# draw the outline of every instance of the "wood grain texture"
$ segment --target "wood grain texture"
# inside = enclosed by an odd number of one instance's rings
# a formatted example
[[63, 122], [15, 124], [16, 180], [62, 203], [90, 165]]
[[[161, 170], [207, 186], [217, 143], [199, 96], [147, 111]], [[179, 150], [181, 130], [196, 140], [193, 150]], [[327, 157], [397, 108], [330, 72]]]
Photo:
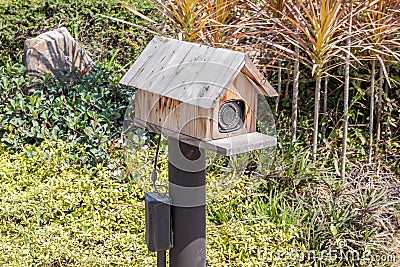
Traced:
[[135, 99], [135, 107], [136, 113], [135, 117], [139, 119], [170, 130], [205, 140], [211, 140], [211, 127], [212, 109], [206, 109], [163, 96], [145, 91], [137, 89]]
[[271, 84], [268, 82], [258, 70], [257, 68], [248, 56], [246, 54], [245, 59], [245, 64], [241, 71], [243, 73], [252, 81], [258, 90], [260, 94], [262, 94], [270, 97], [274, 97], [278, 95], [278, 94]]
[[204, 141], [200, 142], [199, 147], [204, 149], [218, 153], [227, 156], [231, 156], [237, 154], [244, 153], [268, 147], [272, 147], [276, 146], [277, 142], [276, 137], [270, 136], [257, 132], [248, 133], [231, 137], [214, 140], [208, 141]]
[[277, 141], [275, 137], [262, 134], [257, 132], [249, 133], [231, 137], [224, 138], [216, 140], [204, 141], [181, 133], [181, 134], [141, 120], [139, 119], [135, 119], [134, 122], [136, 126], [144, 128], [152, 132], [165, 135], [165, 136], [174, 138], [178, 140], [197, 147], [221, 154], [227, 156], [231, 156], [237, 154], [244, 153], [263, 148], [276, 146]]
[[[257, 92], [255, 87], [250, 82], [243, 73], [239, 73], [235, 79], [232, 84], [222, 97], [220, 98], [219, 102], [213, 111], [212, 132], [212, 139], [226, 138], [230, 136], [234, 136], [257, 131], [256, 130], [256, 125], [257, 103]], [[227, 100], [243, 100], [245, 104], [245, 113], [244, 124], [242, 128], [236, 131], [229, 133], [221, 133], [218, 128], [218, 114], [220, 106]]]
[[[156, 35], [122, 79], [120, 83], [136, 87], [135, 106], [136, 113], [135, 118], [161, 130], [170, 131], [201, 140], [206, 141], [218, 139], [232, 138], [238, 136], [256, 132], [257, 100], [258, 93], [271, 96], [277, 93], [263, 77], [256, 67], [244, 53], [161, 37]], [[218, 113], [221, 104], [225, 101], [234, 99], [243, 100], [245, 104], [245, 117], [243, 127], [236, 131], [228, 133], [220, 133], [218, 126]]]
[[182, 102], [190, 103], [205, 108], [212, 108], [216, 103], [216, 98], [220, 97], [236, 76], [244, 65], [244, 60], [245, 54], [224, 49], [218, 48], [156, 36], [149, 44], [121, 80], [121, 83], [154, 93], [176, 99]]
[[248, 76], [254, 82], [253, 85], [258, 89], [260, 93], [271, 96], [277, 94], [272, 87], [263, 77], [248, 57], [244, 53], [232, 51], [224, 49], [157, 36], [156, 35], [121, 80], [120, 83], [160, 95], [166, 96], [177, 100], [204, 108], [211, 108], [215, 107], [223, 96], [239, 73], [241, 72]]
[[[212, 109], [207, 109], [164, 96], [138, 89], [136, 92], [135, 101], [136, 118], [173, 131], [182, 133], [199, 139], [206, 140], [225, 138], [252, 132], [256, 132], [256, 122], [257, 94], [256, 90], [244, 74], [239, 73], [228, 90], [226, 90], [216, 107]], [[238, 130], [228, 133], [220, 133], [218, 125], [218, 114], [220, 106], [227, 100], [243, 100], [245, 104], [245, 114], [244, 125]]]

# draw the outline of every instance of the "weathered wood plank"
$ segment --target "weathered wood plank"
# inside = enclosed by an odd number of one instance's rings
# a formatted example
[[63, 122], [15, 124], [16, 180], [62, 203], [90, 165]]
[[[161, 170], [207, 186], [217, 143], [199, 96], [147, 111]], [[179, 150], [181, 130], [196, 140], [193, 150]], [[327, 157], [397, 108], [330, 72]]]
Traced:
[[[144, 70], [143, 66], [152, 58], [159, 60], [161, 59], [158, 57], [153, 57], [153, 56], [156, 52], [160, 50], [159, 48], [165, 41], [162, 37], [158, 36], [155, 36], [152, 40], [145, 48], [143, 51], [135, 61], [128, 71], [122, 78], [120, 82], [121, 84], [130, 85], [128, 86], [138, 87], [135, 83], [135, 79], [140, 75], [142, 74]], [[163, 50], [167, 50], [170, 48], [166, 45], [165, 44]]]
[[245, 58], [245, 64], [241, 71], [242, 72], [256, 85], [260, 93], [267, 96], [273, 97], [278, 95], [276, 91], [273, 87], [263, 76], [252, 62], [250, 58], [246, 55]]
[[137, 89], [135, 99], [136, 118], [156, 125], [165, 128], [205, 140], [211, 140], [211, 125], [209, 122], [212, 116], [212, 109], [206, 109], [163, 96]]
[[[134, 81], [131, 82], [135, 84], [135, 87], [142, 88], [147, 88], [151, 91], [155, 93], [159, 93], [160, 88], [158, 86], [162, 84], [161, 77], [165, 76], [168, 80], [169, 76], [165, 74], [165, 70], [172, 66], [179, 66], [183, 59], [190, 51], [192, 47], [187, 45], [183, 42], [172, 42], [167, 40], [158, 48], [154, 48], [151, 56], [145, 63], [143, 66], [143, 71], [140, 76], [135, 77]], [[146, 60], [144, 57], [143, 60]]]
[[185, 102], [190, 102], [195, 105], [205, 108], [210, 108], [215, 105], [226, 89], [230, 85], [245, 63], [245, 54], [228, 50], [156, 36], [149, 44], [130, 69], [121, 80], [121, 83], [151, 92], [170, 97]]
[[249, 81], [244, 74], [240, 73], [234, 81], [231, 87], [235, 88], [239, 96], [244, 100], [246, 105], [245, 116], [245, 128], [248, 133], [256, 131], [256, 125], [257, 103], [257, 93], [256, 89], [253, 84], [249, 82]]
[[227, 156], [248, 152], [268, 147], [276, 146], [277, 142], [276, 137], [270, 136], [256, 132], [248, 133], [231, 137], [208, 141], [204, 141], [200, 142], [199, 146], [204, 149], [218, 153]]
[[277, 142], [276, 137], [263, 134], [257, 132], [249, 133], [232, 137], [223, 138], [217, 140], [205, 141], [172, 131], [150, 123], [143, 121], [139, 119], [135, 118], [134, 122], [136, 126], [144, 128], [152, 132], [165, 135], [165, 136], [174, 138], [191, 145], [227, 156], [244, 153], [263, 148], [276, 146]]
[[215, 139], [224, 138], [228, 137], [228, 134], [224, 133], [219, 132], [218, 125], [218, 113], [219, 109], [223, 102], [230, 100], [242, 99], [245, 103], [245, 114], [244, 127], [240, 129], [229, 134], [231, 136], [254, 132], [256, 131], [256, 121], [257, 99], [257, 92], [255, 87], [251, 84], [243, 73], [239, 73], [235, 79], [230, 87], [226, 90], [224, 95], [219, 99], [219, 102], [214, 109], [214, 115], [215, 120], [213, 121], [212, 130], [212, 138]]
[[[244, 64], [244, 54], [240, 53], [235, 53], [234, 57], [228, 56], [224, 57], [216, 53], [218, 58], [217, 62], [212, 58], [207, 62], [208, 64], [203, 67], [203, 70], [198, 73], [196, 77], [197, 81], [207, 81], [207, 87], [202, 88], [198, 93], [196, 102], [194, 104], [202, 106], [213, 107], [217, 104], [218, 100], [222, 97], [224, 93], [229, 87], [237, 76], [241, 69]], [[190, 87], [187, 89], [191, 90], [196, 89]]]

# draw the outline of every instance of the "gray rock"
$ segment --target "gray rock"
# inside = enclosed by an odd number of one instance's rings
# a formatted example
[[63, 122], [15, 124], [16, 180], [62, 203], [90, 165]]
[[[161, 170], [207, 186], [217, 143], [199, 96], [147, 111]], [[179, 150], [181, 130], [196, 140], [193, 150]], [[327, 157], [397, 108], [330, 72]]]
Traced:
[[76, 42], [65, 27], [44, 33], [34, 38], [29, 39], [25, 41], [24, 52], [24, 62], [26, 69], [26, 74], [31, 76], [38, 77], [40, 76], [42, 72], [49, 73], [57, 77], [61, 77], [61, 71], [67, 68], [77, 68], [79, 74], [85, 75], [94, 67], [94, 63], [92, 60]]

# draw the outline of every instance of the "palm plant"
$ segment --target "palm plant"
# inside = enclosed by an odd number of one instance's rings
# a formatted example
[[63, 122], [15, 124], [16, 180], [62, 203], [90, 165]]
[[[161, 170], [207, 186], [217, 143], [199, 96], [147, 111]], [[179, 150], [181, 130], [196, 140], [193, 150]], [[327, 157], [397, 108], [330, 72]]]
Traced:
[[[279, 57], [278, 62], [278, 76], [277, 89], [278, 95], [276, 99], [275, 112], [276, 117], [278, 114], [279, 103], [281, 95], [282, 90], [282, 61]], [[276, 1], [271, 1], [270, 4], [273, 8], [271, 8], [272, 13], [273, 17], [277, 18], [281, 18], [282, 17], [281, 13], [284, 12], [284, 7], [283, 0], [274, 0]]]
[[[259, 36], [265, 47], [271, 46], [274, 50], [273, 53], [277, 54], [278, 70], [278, 96], [276, 100], [276, 105], [275, 114], [277, 114], [279, 101], [281, 96], [282, 68], [282, 61], [281, 56], [285, 57], [289, 62], [294, 61], [293, 80], [292, 111], [292, 123], [291, 127], [292, 139], [294, 141], [296, 140], [298, 113], [298, 107], [299, 79], [300, 75], [299, 64], [299, 60], [300, 50], [298, 46], [294, 46], [294, 52], [285, 48], [288, 46], [293, 46], [291, 43], [286, 41], [281, 35], [282, 28], [281, 25], [286, 23], [287, 28], [291, 26], [286, 17], [291, 16], [293, 20], [295, 17], [290, 14], [286, 8], [285, 1], [281, 0], [268, 1], [263, 0], [253, 5], [257, 18], [253, 20], [256, 21], [257, 27], [261, 33]], [[285, 92], [285, 99], [289, 94], [288, 89], [289, 81]], [[272, 41], [265, 36], [272, 36], [276, 37]], [[290, 76], [290, 69], [288, 69], [288, 76]]]
[[207, 7], [208, 13], [209, 23], [207, 23], [203, 30], [204, 37], [207, 42], [216, 46], [222, 46], [226, 44], [233, 39], [240, 39], [241, 36], [243, 36], [242, 30], [245, 25], [246, 20], [244, 16], [237, 16], [233, 13], [238, 9], [238, 4], [241, 0], [235, 0], [231, 1], [227, 0], [218, 0], [210, 1], [204, 1], [207, 2], [208, 8]]
[[[157, 29], [159, 25], [157, 22], [141, 13], [131, 4], [118, 0], [122, 5], [135, 15], [141, 18], [150, 25], [147, 25], [148, 28], [115, 18], [106, 16], [105, 17], [124, 23], [147, 30], [154, 34], [157, 32], [166, 35], [179, 39], [192, 42], [203, 42], [215, 45], [223, 44], [229, 38], [235, 37], [240, 31], [243, 26], [238, 24], [244, 21], [234, 14], [235, 8], [240, 0], [229, 1], [225, 0], [209, 0], [205, 1], [195, 0], [181, 0], [177, 1], [165, 0], [147, 0], [152, 6], [162, 14], [162, 29]], [[234, 25], [237, 23], [236, 27], [229, 27], [229, 24]]]
[[280, 59], [278, 59], [278, 69], [277, 86], [277, 90], [278, 96], [276, 97], [275, 106], [275, 116], [278, 116], [278, 113], [280, 98], [282, 90], [282, 60]]
[[[352, 30], [353, 14], [352, 15], [353, 7], [353, 1], [350, 1], [350, 7], [349, 26], [347, 44], [346, 58], [345, 69], [345, 75], [344, 98], [344, 107], [343, 114], [344, 112], [343, 125], [343, 135], [342, 144], [341, 167], [341, 176], [343, 180], [345, 177], [347, 150], [348, 123], [349, 96], [350, 72], [350, 59], [351, 47], [350, 49], [351, 41]], [[326, 112], [326, 103], [324, 100], [324, 115]], [[325, 88], [325, 94], [327, 93], [326, 86]]]
[[328, 102], [328, 94], [329, 80], [329, 76], [327, 75], [324, 80], [324, 95], [323, 108], [323, 112], [324, 116], [327, 116]]
[[209, 20], [209, 12], [210, 14], [209, 6], [205, 4], [200, 0], [181, 0], [177, 1], [165, 0], [148, 0], [159, 12], [165, 16], [171, 24], [172, 28], [170, 28], [170, 35], [172, 35], [176, 38], [182, 39], [188, 41], [200, 41], [200, 36], [202, 30]]
[[[299, 60], [300, 50], [298, 46], [295, 46], [295, 57], [294, 64], [293, 83], [293, 87], [292, 108], [292, 142], [295, 142], [297, 138], [297, 130], [298, 110], [298, 104], [299, 86], [300, 68], [300, 64]], [[296, 7], [299, 8], [299, 2]]]
[[[181, 40], [211, 44], [215, 46], [220, 46], [225, 45], [233, 40], [239, 40], [244, 34], [243, 29], [247, 27], [247, 16], [237, 16], [238, 8], [246, 4], [246, 0], [235, 0], [231, 1], [225, 0], [208, 0], [204, 1], [198, 0], [181, 0], [177, 1], [167, 0], [147, 0], [155, 8], [167, 19], [171, 27], [166, 27], [163, 21], [163, 33]], [[124, 4], [128, 7], [130, 5]]]
[[373, 144], [374, 114], [375, 106], [375, 74], [376, 60], [380, 63], [378, 90], [377, 128], [377, 142], [379, 145], [380, 133], [380, 121], [383, 98], [383, 80], [385, 75], [389, 83], [384, 57], [393, 57], [397, 60], [400, 60], [400, 55], [395, 51], [400, 45], [400, 43], [396, 35], [400, 29], [400, 25], [397, 13], [400, 7], [400, 3], [396, 0], [369, 0], [369, 4], [370, 8], [367, 13], [366, 20], [361, 23], [366, 35], [366, 45], [365, 49], [371, 53], [371, 77], [370, 100], [370, 114], [369, 137], [369, 145], [368, 162], [372, 164]]
[[331, 69], [335, 67], [342, 62], [337, 62], [328, 65], [328, 62], [332, 62], [335, 58], [339, 58], [343, 59], [342, 50], [343, 41], [346, 39], [345, 27], [349, 13], [349, 6], [344, 3], [347, 1], [331, 0], [322, 0], [324, 1], [310, 0], [305, 1], [297, 0], [291, 0], [284, 3], [287, 10], [283, 15], [286, 20], [290, 22], [290, 26], [278, 19], [277, 24], [282, 28], [281, 32], [283, 37], [294, 46], [299, 48], [306, 57], [297, 56], [301, 63], [310, 68], [316, 80], [315, 87], [314, 112], [313, 153], [314, 160], [316, 160], [318, 135], [318, 128], [320, 104], [321, 78]]

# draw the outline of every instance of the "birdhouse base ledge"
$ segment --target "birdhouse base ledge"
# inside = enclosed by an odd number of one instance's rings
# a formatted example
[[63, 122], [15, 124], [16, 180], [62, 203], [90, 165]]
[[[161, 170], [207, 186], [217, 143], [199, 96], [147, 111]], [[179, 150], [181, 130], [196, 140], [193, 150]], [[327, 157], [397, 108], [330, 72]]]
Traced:
[[276, 146], [277, 142], [276, 137], [256, 132], [249, 133], [213, 140], [202, 140], [176, 132], [136, 118], [134, 120], [134, 125], [138, 127], [145, 128], [150, 131], [156, 133], [179, 140], [179, 141], [207, 150], [226, 156], [231, 156], [237, 154], [249, 152], [255, 150]]

